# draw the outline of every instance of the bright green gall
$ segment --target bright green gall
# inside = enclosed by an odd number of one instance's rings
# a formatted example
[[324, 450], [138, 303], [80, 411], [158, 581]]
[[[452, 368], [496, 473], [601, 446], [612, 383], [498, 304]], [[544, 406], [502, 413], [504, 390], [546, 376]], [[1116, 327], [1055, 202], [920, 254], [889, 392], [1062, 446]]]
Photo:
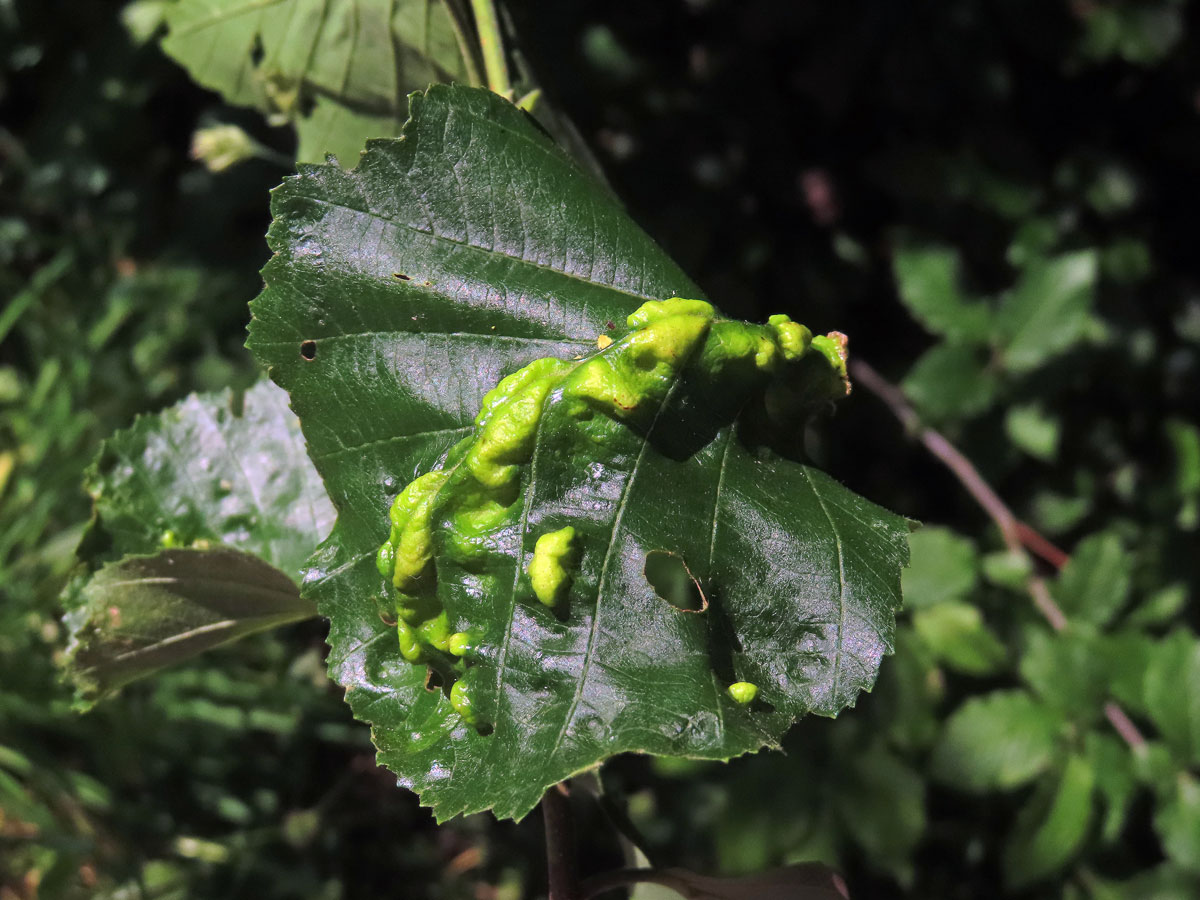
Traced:
[[449, 637], [448, 644], [448, 651], [453, 655], [457, 657], [462, 657], [468, 654], [472, 648], [471, 638], [469, 634], [465, 632], [456, 632]]
[[665, 318], [684, 315], [713, 319], [716, 315], [715, 308], [706, 301], [674, 297], [661, 301], [648, 301], [627, 317], [627, 326], [633, 329], [641, 328], [647, 325]]
[[[408, 485], [394, 501], [390, 515], [392, 527], [388, 542], [392, 548], [391, 560], [393, 585], [401, 590], [409, 590], [425, 571], [432, 558], [432, 538], [430, 523], [437, 494], [447, 479], [445, 471], [435, 471], [422, 476]], [[376, 563], [382, 567], [385, 555], [381, 550]]]
[[408, 661], [414, 663], [418, 662], [421, 657], [421, 650], [417, 635], [411, 627], [401, 619], [397, 624], [397, 631], [401, 655]]
[[751, 682], [739, 681], [730, 685], [727, 690], [728, 695], [736, 702], [742, 705], [749, 705], [757, 696], [759, 689], [757, 685]]
[[476, 717], [470, 696], [469, 689], [464, 681], [460, 679], [452, 686], [449, 697], [451, 705], [462, 717], [468, 724], [475, 724]]
[[[471, 434], [450, 449], [443, 467], [414, 479], [396, 498], [390, 510], [391, 530], [375, 559], [380, 572], [392, 585], [401, 655], [407, 660], [461, 675], [449, 694], [452, 705], [471, 723], [476, 720], [462, 677], [471, 661], [471, 630], [455, 631], [438, 590], [435, 551], [451, 563], [476, 572], [519, 523], [523, 506], [521, 490], [547, 406], [558, 401], [566, 414], [555, 427], [579, 429], [581, 440], [603, 442], [610, 431], [588, 424], [597, 416], [646, 428], [687, 370], [709, 379], [736, 398], [747, 399], [761, 391], [769, 414], [822, 408], [839, 395], [845, 377], [844, 338], [836, 334], [815, 339], [807, 328], [780, 314], [761, 325], [718, 318], [711, 303], [676, 297], [644, 304], [628, 318], [629, 332], [614, 339], [602, 334], [595, 352], [581, 359], [539, 358], [503, 379], [484, 396]], [[561, 604], [570, 588], [579, 553], [576, 529], [570, 525], [538, 537], [527, 570], [534, 597], [548, 608]], [[750, 703], [758, 688], [741, 681], [728, 690], [738, 703]]]
[[808, 351], [813, 341], [813, 336], [810, 330], [805, 326], [792, 321], [787, 315], [777, 314], [769, 317], [768, 324], [775, 334], [776, 339], [783, 353], [784, 358], [789, 362], [798, 360]]
[[847, 336], [839, 332], [831, 332], [826, 335], [822, 335], [812, 338], [812, 347], [822, 353], [829, 362], [831, 367], [845, 383], [847, 395], [850, 390], [847, 369]]
[[528, 570], [533, 590], [540, 602], [550, 607], [555, 606], [563, 597], [570, 584], [571, 576], [569, 569], [574, 562], [576, 531], [571, 525], [557, 531], [545, 534], [538, 538]]

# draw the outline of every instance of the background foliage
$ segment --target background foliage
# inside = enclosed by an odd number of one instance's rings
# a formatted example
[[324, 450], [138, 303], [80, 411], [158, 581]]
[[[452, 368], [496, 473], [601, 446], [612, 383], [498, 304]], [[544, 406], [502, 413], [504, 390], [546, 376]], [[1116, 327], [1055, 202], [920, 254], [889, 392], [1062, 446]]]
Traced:
[[[1040, 3], [957, 0], [933, 5], [693, 1], [667, 4], [512, 4], [516, 30], [549, 95], [572, 118], [636, 220], [732, 315], [786, 312], [820, 330], [843, 326], [856, 353], [901, 384], [922, 415], [956, 442], [1018, 514], [1073, 555], [1049, 586], [1072, 625], [1054, 635], [1028, 602], [1023, 565], [959, 486], [861, 389], [810, 443], [818, 462], [857, 492], [928, 525], [915, 538], [897, 647], [874, 693], [838, 721], [807, 720], [777, 753], [716, 765], [628, 757], [604, 769], [658, 862], [726, 873], [821, 857], [842, 866], [858, 896], [1194, 897], [1200, 890], [1200, 659], [1195, 606], [1200, 444], [1193, 403], [1200, 387], [1200, 298], [1190, 222], [1200, 181], [1196, 15], [1185, 2]], [[256, 374], [242, 346], [246, 309], [266, 257], [267, 194], [296, 155], [293, 133], [201, 89], [161, 53], [154, 37], [165, 3], [0, 2], [0, 410], [0, 892], [7, 896], [355, 896], [421, 891], [431, 896], [521, 896], [541, 889], [536, 827], [469, 818], [434, 830], [427, 813], [375, 766], [367, 738], [323, 676], [323, 627], [313, 622], [219, 651], [76, 718], [51, 665], [62, 644], [56, 601], [89, 509], [80, 476], [107, 433], [192, 391], [250, 385]], [[218, 173], [186, 159], [192, 131], [215, 120], [244, 126], [259, 157]], [[1102, 716], [1107, 697], [1121, 702], [1148, 741], [1135, 753]], [[595, 822], [585, 859], [597, 869], [617, 851]]]

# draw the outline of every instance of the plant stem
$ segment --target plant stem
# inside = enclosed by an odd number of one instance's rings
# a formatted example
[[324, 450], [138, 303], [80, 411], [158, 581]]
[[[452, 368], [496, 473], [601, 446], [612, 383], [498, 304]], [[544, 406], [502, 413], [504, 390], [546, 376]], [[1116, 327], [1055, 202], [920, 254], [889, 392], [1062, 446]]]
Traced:
[[573, 819], [568, 792], [565, 783], [550, 788], [543, 797], [541, 802], [546, 842], [548, 874], [549, 900], [581, 900], [576, 860], [576, 844]]
[[[849, 362], [851, 378], [884, 402], [909, 433], [950, 470], [996, 524], [1009, 551], [1022, 556], [1033, 566], [1029, 553], [1030, 549], [1056, 568], [1064, 567], [1070, 558], [1064, 552], [1017, 518], [965, 456], [940, 433], [922, 423], [917, 413], [899, 388], [889, 382], [864, 361], [856, 359]], [[1035, 573], [1028, 578], [1027, 589], [1034, 604], [1056, 633], [1068, 628], [1068, 620], [1053, 598], [1044, 579]], [[1133, 751], [1141, 753], [1147, 740], [1117, 702], [1109, 701], [1104, 706], [1104, 714], [1114, 729]]]
[[488, 86], [492, 91], [505, 97], [511, 99], [512, 90], [498, 16], [493, 0], [470, 0], [482, 51]]

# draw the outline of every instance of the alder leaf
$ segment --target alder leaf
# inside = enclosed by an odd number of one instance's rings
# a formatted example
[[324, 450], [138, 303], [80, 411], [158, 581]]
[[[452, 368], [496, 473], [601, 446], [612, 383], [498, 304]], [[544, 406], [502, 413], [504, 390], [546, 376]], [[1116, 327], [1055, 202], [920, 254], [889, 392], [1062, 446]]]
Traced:
[[[502, 378], [541, 358], [572, 372], [599, 358], [618, 359], [639, 331], [626, 319], [648, 301], [703, 295], [600, 186], [522, 112], [489, 91], [440, 85], [414, 97], [402, 139], [372, 142], [356, 171], [305, 166], [274, 193], [265, 290], [252, 305], [250, 348], [289, 394], [338, 515], [335, 531], [313, 558], [304, 589], [331, 621], [329, 667], [359, 717], [371, 723], [380, 758], [442, 818], [491, 808], [498, 817], [522, 817], [549, 786], [625, 750], [719, 760], [773, 745], [794, 719], [812, 712], [833, 716], [873, 684], [882, 655], [890, 651], [909, 525], [792, 458], [787, 433], [771, 432], [762, 395], [680, 365], [670, 386], [643, 418], [596, 415], [591, 446], [561, 384], [540, 405], [530, 458], [520, 466], [519, 495], [473, 562], [451, 552], [459, 533], [445, 521], [434, 522], [436, 595], [453, 629], [471, 638], [463, 667], [414, 665], [401, 655], [394, 591], [374, 559], [389, 534], [389, 507], [410, 481], [443, 467]], [[539, 537], [574, 528], [577, 554], [558, 603], [539, 602], [527, 573]], [[681, 609], [656, 594], [644, 571], [654, 550], [681, 561], [705, 598], [700, 611]], [[448, 696], [457, 674], [470, 687], [474, 724]], [[810, 376], [828, 388], [835, 358], [812, 350]], [[758, 697], [741, 704], [726, 692], [733, 682], [753, 682]], [[768, 327], [730, 324], [728, 334], [766, 334]]]
[[298, 595], [300, 566], [332, 526], [334, 512], [317, 473], [307, 456], [297, 420], [288, 407], [286, 393], [263, 381], [242, 394], [193, 395], [159, 414], [144, 416], [106, 441], [85, 482], [94, 502], [93, 520], [78, 550], [82, 571], [64, 595], [70, 639], [65, 663], [68, 676], [75, 684], [82, 707], [135, 679], [251, 633], [313, 616], [316, 608]]
[[162, 46], [199, 84], [218, 92], [231, 104], [252, 107], [295, 123], [299, 136], [299, 160], [322, 161], [328, 152], [352, 167], [367, 138], [398, 134], [405, 117], [407, 93], [433, 82], [466, 79], [470, 70], [457, 35], [464, 18], [451, 0], [239, 0], [177, 0], [166, 9], [167, 34]]

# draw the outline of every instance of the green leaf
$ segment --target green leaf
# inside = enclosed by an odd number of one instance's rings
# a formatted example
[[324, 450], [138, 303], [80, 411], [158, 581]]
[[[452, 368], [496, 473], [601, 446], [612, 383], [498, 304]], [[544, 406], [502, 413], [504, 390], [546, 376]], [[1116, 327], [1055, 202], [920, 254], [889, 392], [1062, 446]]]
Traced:
[[951, 715], [933, 754], [932, 771], [934, 779], [963, 790], [982, 793], [992, 790], [1009, 790], [1026, 783], [1045, 771], [1051, 761], [1062, 721], [1056, 713], [1024, 691], [1011, 690], [970, 698]]
[[1056, 784], [1047, 783], [1047, 790], [1038, 790], [1018, 816], [1017, 822], [1004, 854], [1004, 866], [1007, 881], [1015, 890], [1045, 878], [1061, 870], [1078, 853], [1087, 837], [1093, 815], [1093, 792], [1095, 774], [1088, 760], [1081, 756], [1070, 756]]
[[978, 608], [967, 603], [949, 602], [916, 611], [913, 617], [913, 627], [935, 658], [951, 669], [978, 676], [985, 675], [995, 671], [1004, 663], [1007, 655], [1005, 646], [986, 625]]
[[1131, 750], [1115, 737], [1090, 732], [1086, 737], [1086, 753], [1096, 777], [1096, 790], [1103, 799], [1106, 809], [1101, 829], [1101, 836], [1104, 844], [1113, 844], [1117, 842], [1124, 828], [1137, 787]]
[[113, 692], [129, 682], [223, 644], [260, 631], [312, 617], [316, 611], [311, 602], [301, 599], [296, 584], [273, 566], [249, 554], [223, 549], [204, 550], [174, 549], [146, 557], [130, 557], [103, 567], [81, 588], [79, 616], [73, 617], [68, 669], [80, 699], [86, 704]]
[[1195, 777], [1185, 771], [1177, 774], [1171, 793], [1162, 799], [1154, 818], [1154, 825], [1169, 859], [1184, 869], [1194, 873], [1200, 873], [1200, 784]]
[[1132, 560], [1115, 533], [1102, 533], [1090, 537], [1080, 542], [1052, 589], [1054, 597], [1068, 617], [1102, 626], [1112, 621], [1125, 605], [1129, 596], [1132, 571]]
[[1084, 334], [1089, 323], [1097, 274], [1097, 258], [1094, 251], [1080, 251], [1030, 263], [1023, 271], [1016, 285], [1005, 298], [998, 314], [997, 321], [1005, 367], [1015, 373], [1030, 372], [1075, 344]]
[[1033, 572], [1032, 561], [1028, 554], [1018, 550], [999, 550], [983, 555], [981, 562], [981, 569], [987, 581], [998, 586], [1022, 593], [1026, 592], [1028, 579]]
[[852, 767], [854, 777], [843, 780], [837, 794], [837, 811], [846, 831], [865, 854], [873, 868], [890, 872], [903, 883], [911, 881], [913, 873], [913, 852], [923, 836], [927, 824], [924, 784], [916, 771], [888, 750], [881, 741], [864, 750], [855, 749]]
[[[661, 869], [646, 873], [644, 884], [653, 884], [667, 888], [672, 896], [710, 900], [846, 900], [849, 896], [844, 879], [828, 866], [820, 863], [802, 863], [738, 877], [712, 877], [677, 868]], [[635, 897], [642, 897], [642, 893], [635, 893]], [[656, 893], [645, 896], [660, 896]]]
[[188, 70], [194, 81], [220, 93], [231, 104], [249, 106], [294, 122], [300, 134], [299, 160], [320, 161], [330, 152], [348, 166], [354, 165], [367, 138], [396, 135], [406, 115], [406, 93], [435, 82], [467, 79], [469, 70], [456, 35], [456, 21], [450, 3], [433, 0], [406, 0], [384, 3], [377, 0], [176, 0], [165, 12], [169, 29], [162, 48]]
[[193, 395], [158, 415], [144, 416], [106, 441], [85, 482], [94, 502], [94, 519], [77, 553], [91, 576], [83, 576], [68, 590], [66, 621], [71, 633], [66, 666], [84, 706], [141, 676], [247, 634], [316, 614], [311, 602], [300, 600], [297, 584], [302, 564], [331, 526], [335, 514], [316, 471], [308, 459], [297, 419], [288, 408], [285, 392], [263, 381], [240, 397], [228, 391], [215, 395]]
[[1095, 636], [1074, 626], [1056, 634], [1038, 626], [1028, 630], [1020, 662], [1020, 672], [1023, 679], [1042, 700], [1059, 711], [1064, 717], [1087, 726], [1099, 719], [1108, 690], [1109, 674]]
[[[456, 632], [468, 633], [470, 699], [486, 728], [469, 727], [443, 689], [426, 690], [426, 670], [401, 658], [396, 628], [383, 621], [394, 601], [373, 557], [389, 534], [388, 509], [411, 480], [442, 466], [450, 447], [468, 434], [488, 390], [535, 359], [581, 360], [610, 332], [620, 353], [628, 316], [646, 301], [701, 293], [596, 183], [515, 107], [487, 91], [442, 85], [412, 98], [412, 118], [399, 142], [373, 142], [357, 171], [309, 167], [275, 191], [265, 292], [253, 303], [250, 347], [287, 391], [340, 516], [335, 532], [314, 558], [305, 588], [332, 622], [330, 668], [359, 717], [371, 722], [381, 759], [441, 817], [491, 808], [501, 817], [524, 816], [548, 786], [624, 750], [720, 760], [772, 744], [795, 717], [811, 712], [833, 715], [870, 684], [890, 643], [908, 524], [858, 498], [826, 476], [765, 448], [734, 420], [733, 395], [701, 393], [700, 376], [681, 376], [653, 417], [634, 427], [597, 415], [597, 444], [581, 443], [561, 388], [542, 400], [528, 467], [522, 470], [520, 517], [483, 542], [488, 556], [466, 565], [447, 548], [459, 533], [438, 520], [429, 531], [437, 548], [436, 600]], [[570, 525], [581, 549], [554, 609], [534, 599], [525, 574], [537, 539]], [[654, 550], [678, 555], [709, 599], [706, 612], [683, 611], [656, 595], [643, 572]], [[738, 705], [725, 692], [733, 681], [751, 681], [760, 688], [756, 702]]]
[[991, 311], [984, 303], [967, 301], [961, 289], [961, 262], [958, 252], [951, 247], [927, 246], [918, 248], [909, 247], [898, 250], [894, 258], [893, 268], [900, 298], [913, 316], [930, 332], [960, 341], [985, 341], [991, 328]]
[[964, 598], [973, 590], [978, 580], [979, 566], [978, 554], [973, 543], [948, 528], [936, 526], [923, 526], [909, 537], [910, 565], [902, 574], [903, 594], [907, 608], [923, 608]]
[[943, 343], [931, 348], [920, 357], [903, 380], [902, 385], [904, 391], [925, 417], [939, 421], [974, 417], [984, 412], [992, 405], [999, 387], [998, 377], [985, 363], [981, 350], [972, 346]]
[[1180, 628], [1159, 641], [1149, 659], [1144, 675], [1145, 705], [1148, 713], [1177, 758], [1191, 765], [1200, 764], [1200, 642], [1190, 631]]
[[331, 529], [335, 513], [317, 472], [307, 455], [299, 421], [289, 408], [286, 393], [265, 380], [240, 395], [228, 390], [217, 394], [193, 395], [161, 413], [139, 417], [132, 427], [117, 432], [106, 441], [84, 480], [93, 500], [94, 518], [78, 554], [90, 568], [132, 554], [150, 554], [162, 548], [224, 546], [257, 556], [298, 582], [306, 558]]
[[1049, 414], [1038, 404], [1011, 407], [1006, 413], [1005, 422], [1006, 433], [1013, 444], [1037, 459], [1047, 462], [1053, 462], [1057, 456], [1061, 429], [1059, 419]]

